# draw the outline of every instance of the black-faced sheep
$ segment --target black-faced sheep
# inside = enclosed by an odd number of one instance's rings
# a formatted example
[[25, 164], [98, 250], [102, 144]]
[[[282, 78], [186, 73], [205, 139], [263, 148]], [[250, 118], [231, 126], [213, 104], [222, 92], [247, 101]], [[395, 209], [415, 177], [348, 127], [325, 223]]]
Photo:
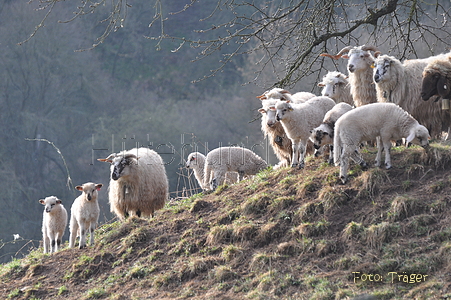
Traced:
[[340, 72], [334, 71], [330, 71], [325, 75], [320, 83], [317, 85], [322, 88], [321, 94], [328, 97], [332, 99], [337, 103], [345, 102], [350, 105], [354, 105], [354, 103], [350, 89], [350, 85], [348, 79], [346, 75]]
[[[187, 160], [185, 166], [189, 169], [193, 169], [196, 178], [200, 187], [204, 190], [210, 190], [210, 186], [207, 182], [206, 184], [204, 179], [205, 164], [206, 156], [199, 152], [193, 152], [188, 155]], [[236, 183], [239, 180], [238, 173], [234, 172], [227, 172], [226, 175], [225, 183], [230, 184]]]
[[315, 153], [315, 158], [320, 154], [319, 149], [324, 146], [329, 145], [330, 152], [329, 159], [329, 164], [333, 164], [333, 143], [335, 124], [338, 119], [344, 114], [352, 109], [353, 107], [347, 103], [343, 102], [337, 104], [329, 111], [325, 115], [322, 124], [311, 131], [310, 139], [313, 143], [316, 150]]
[[209, 185], [211, 190], [215, 190], [220, 185], [224, 184], [225, 176], [227, 172], [237, 172], [239, 175], [239, 182], [246, 176], [254, 175], [268, 166], [265, 160], [250, 150], [242, 147], [220, 147], [213, 150], [208, 153], [205, 160], [204, 179], [204, 185]]
[[321, 56], [326, 56], [334, 59], [345, 58], [349, 59], [348, 61], [347, 68], [349, 72], [349, 77], [350, 89], [355, 106], [358, 107], [367, 104], [377, 102], [377, 99], [375, 87], [373, 83], [373, 74], [372, 67], [374, 60], [374, 58], [370, 51], [374, 51], [376, 56], [379, 52], [375, 46], [367, 46], [363, 45], [358, 47], [348, 46], [344, 48], [336, 55], [332, 55], [325, 53], [321, 54]]
[[122, 220], [130, 215], [143, 216], [147, 217], [153, 216], [155, 211], [164, 207], [165, 203], [168, 198], [168, 181], [163, 161], [160, 155], [154, 151], [147, 148], [136, 148], [119, 153], [114, 153], [110, 155], [105, 159], [98, 160], [111, 163], [111, 178], [109, 186], [109, 200], [111, 211], [117, 215]]
[[63, 205], [61, 200], [54, 196], [49, 196], [44, 199], [40, 199], [38, 202], [45, 206], [43, 213], [43, 222], [42, 226], [43, 240], [44, 253], [48, 253], [57, 252], [61, 244], [64, 233], [67, 223], [67, 212]]
[[423, 71], [422, 85], [421, 94], [422, 99], [425, 101], [429, 100], [432, 96], [439, 96], [443, 99], [451, 99], [451, 56], [444, 56], [430, 61]]
[[425, 102], [421, 100], [421, 90], [423, 70], [427, 67], [428, 63], [432, 58], [407, 60], [402, 63], [393, 56], [381, 55], [376, 58], [374, 70], [374, 80], [376, 84], [377, 94], [379, 102], [391, 102], [397, 104], [412, 115], [417, 121], [428, 129], [432, 137], [436, 138], [440, 138], [443, 130], [447, 131], [449, 126], [449, 114], [442, 111], [440, 103], [434, 102]]
[[80, 250], [86, 246], [86, 239], [88, 232], [90, 235], [90, 246], [94, 245], [94, 233], [98, 220], [100, 212], [99, 204], [97, 200], [99, 191], [103, 185], [89, 182], [74, 188], [82, 192], [82, 194], [76, 198], [71, 208], [70, 232], [69, 247], [71, 248], [75, 246], [75, 242], [77, 235], [80, 236], [79, 246]]
[[277, 118], [281, 123], [288, 137], [291, 141], [293, 150], [291, 166], [302, 168], [304, 167], [304, 159], [306, 152], [306, 145], [309, 140], [310, 132], [311, 130], [320, 125], [326, 113], [334, 107], [335, 103], [332, 99], [322, 96], [312, 98], [305, 103], [297, 104], [282, 101], [278, 102], [274, 108], [277, 112]]
[[358, 152], [358, 147], [362, 141], [374, 140], [376, 137], [380, 137], [380, 142], [378, 142], [378, 152], [376, 158], [376, 166], [380, 166], [381, 160], [382, 144], [385, 152], [385, 165], [387, 169], [391, 167], [390, 151], [391, 145], [391, 140], [398, 140], [402, 138], [406, 138], [406, 143], [413, 143], [425, 147], [429, 144], [428, 140], [429, 136], [428, 130], [423, 126], [408, 113], [400, 107], [392, 103], [375, 103], [362, 106], [354, 109], [346, 113], [338, 119], [335, 126], [334, 147], [334, 161], [336, 166], [340, 165], [340, 177], [344, 184], [347, 180], [347, 174], [349, 163], [349, 158], [366, 167], [366, 163]]

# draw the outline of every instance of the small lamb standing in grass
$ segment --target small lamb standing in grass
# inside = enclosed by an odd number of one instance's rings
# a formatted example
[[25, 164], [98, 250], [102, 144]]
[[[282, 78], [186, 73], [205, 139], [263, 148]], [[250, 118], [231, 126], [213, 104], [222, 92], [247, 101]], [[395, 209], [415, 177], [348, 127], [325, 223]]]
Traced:
[[90, 233], [90, 245], [94, 245], [94, 233], [98, 220], [100, 212], [99, 204], [97, 200], [99, 191], [103, 185], [101, 184], [96, 184], [89, 182], [74, 188], [82, 192], [82, 194], [76, 198], [71, 208], [70, 233], [69, 247], [72, 248], [75, 246], [75, 242], [77, 235], [80, 236], [79, 249], [86, 247], [86, 241], [87, 233]]
[[[199, 152], [193, 152], [188, 155], [186, 163], [186, 168], [193, 169], [196, 178], [200, 187], [204, 190], [209, 190], [210, 186], [207, 184], [205, 184], [204, 176], [206, 156]], [[226, 174], [225, 183], [230, 184], [237, 183], [239, 178], [238, 177], [238, 173], [234, 172], [227, 172]]]
[[293, 150], [291, 165], [295, 167], [303, 168], [307, 142], [309, 141], [310, 131], [321, 124], [326, 113], [335, 106], [335, 102], [327, 97], [321, 96], [312, 98], [305, 103], [295, 104], [281, 101], [276, 104], [275, 108], [277, 112], [277, 118], [281, 123], [288, 137], [291, 141]]
[[61, 244], [64, 233], [67, 223], [67, 212], [63, 205], [61, 200], [54, 196], [49, 196], [44, 199], [40, 199], [38, 202], [45, 206], [43, 214], [43, 223], [42, 227], [43, 239], [44, 253], [48, 253], [57, 252]]
[[344, 114], [336, 123], [334, 141], [334, 160], [336, 166], [340, 165], [340, 178], [345, 184], [348, 177], [347, 173], [349, 164], [349, 158], [366, 167], [366, 163], [357, 150], [361, 142], [372, 140], [379, 136], [378, 146], [378, 150], [376, 158], [376, 166], [380, 166], [381, 160], [382, 144], [385, 152], [385, 164], [387, 169], [391, 168], [390, 150], [391, 146], [391, 140], [399, 140], [406, 137], [406, 144], [413, 143], [425, 147], [429, 144], [428, 139], [430, 138], [428, 130], [403, 109], [394, 103], [372, 103], [356, 108]]
[[265, 160], [250, 150], [242, 147], [220, 147], [209, 152], [206, 156], [204, 174], [204, 185], [210, 185], [211, 190], [215, 190], [220, 185], [224, 184], [225, 176], [227, 172], [237, 172], [239, 175], [239, 181], [241, 181], [245, 175], [254, 175], [268, 166]]
[[328, 164], [333, 164], [333, 144], [335, 125], [336, 121], [344, 114], [352, 109], [353, 107], [347, 103], [341, 102], [336, 105], [329, 111], [326, 114], [321, 125], [315, 128], [311, 131], [310, 140], [313, 142], [315, 150], [315, 158], [321, 154], [320, 148], [326, 145], [329, 145], [330, 152]]

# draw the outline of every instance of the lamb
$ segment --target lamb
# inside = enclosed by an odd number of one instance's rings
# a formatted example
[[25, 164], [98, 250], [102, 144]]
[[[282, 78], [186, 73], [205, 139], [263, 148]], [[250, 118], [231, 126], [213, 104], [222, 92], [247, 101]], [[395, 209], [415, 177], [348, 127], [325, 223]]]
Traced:
[[61, 200], [54, 196], [49, 196], [44, 199], [40, 199], [38, 202], [45, 206], [43, 213], [43, 222], [42, 226], [43, 240], [44, 253], [48, 253], [57, 252], [60, 247], [64, 233], [67, 223], [67, 212], [63, 205]]
[[449, 114], [442, 112], [440, 103], [432, 102], [425, 102], [421, 100], [421, 96], [422, 74], [429, 61], [433, 58], [407, 60], [402, 63], [393, 56], [383, 55], [376, 58], [374, 70], [374, 80], [376, 84], [377, 94], [379, 102], [393, 102], [411, 114], [419, 123], [424, 125], [429, 131], [432, 137], [436, 138], [440, 138], [443, 130], [447, 130], [449, 125], [450, 119]]
[[153, 216], [155, 211], [164, 207], [165, 202], [168, 198], [168, 181], [163, 161], [160, 155], [154, 151], [147, 148], [136, 148], [118, 153], [113, 153], [104, 159], [97, 160], [111, 163], [111, 179], [109, 185], [109, 200], [111, 211], [117, 215], [122, 220], [131, 215], [148, 217]]
[[335, 71], [331, 71], [326, 74], [318, 85], [320, 87], [322, 87], [322, 95], [329, 97], [337, 103], [345, 102], [350, 105], [355, 105], [350, 90], [350, 85], [348, 79], [346, 75], [340, 72]]
[[373, 81], [373, 74], [372, 67], [374, 60], [374, 58], [369, 51], [374, 51], [377, 56], [380, 52], [376, 47], [363, 45], [358, 47], [348, 46], [344, 48], [336, 55], [332, 55], [325, 53], [321, 54], [321, 56], [326, 56], [334, 59], [345, 58], [349, 59], [347, 66], [349, 72], [349, 77], [350, 91], [352, 95], [355, 106], [358, 107], [367, 104], [377, 102], [376, 90]]
[[94, 245], [94, 233], [98, 220], [100, 212], [99, 204], [97, 200], [99, 191], [103, 185], [90, 182], [74, 188], [82, 192], [82, 194], [76, 198], [71, 208], [70, 231], [69, 247], [73, 249], [77, 235], [78, 234], [80, 236], [79, 249], [86, 247], [86, 238], [88, 231], [90, 234], [90, 246]]
[[250, 150], [242, 147], [220, 147], [213, 150], [208, 153], [205, 160], [204, 179], [204, 185], [210, 185], [210, 190], [215, 190], [216, 188], [224, 183], [225, 176], [227, 172], [237, 172], [239, 175], [239, 181], [241, 181], [245, 175], [254, 175], [268, 166], [265, 160]]
[[340, 178], [345, 184], [348, 177], [347, 173], [349, 164], [349, 158], [366, 167], [366, 163], [357, 150], [362, 141], [374, 140], [376, 137], [380, 137], [380, 143], [378, 140], [378, 150], [376, 158], [376, 166], [380, 166], [383, 145], [385, 153], [385, 165], [387, 169], [392, 168], [390, 154], [391, 140], [397, 140], [402, 138], [406, 138], [406, 143], [413, 143], [424, 147], [428, 146], [429, 133], [427, 129], [416, 120], [407, 112], [397, 105], [392, 103], [374, 103], [356, 108], [344, 114], [336, 123], [334, 141], [334, 161], [336, 166], [340, 165]]
[[[205, 162], [206, 156], [201, 153], [197, 152], [193, 152], [188, 155], [186, 163], [186, 167], [189, 169], [193, 169], [196, 178], [199, 184], [203, 190], [209, 190], [210, 186], [207, 184], [205, 184], [204, 176]], [[230, 184], [238, 182], [238, 173], [234, 172], [227, 172], [226, 175], [225, 183]]]
[[303, 168], [307, 141], [309, 141], [310, 131], [320, 125], [326, 113], [334, 107], [335, 103], [331, 98], [320, 96], [311, 99], [304, 103], [296, 104], [282, 101], [278, 102], [274, 108], [277, 112], [277, 118], [281, 123], [288, 137], [291, 141], [293, 150], [291, 166], [296, 167]]
[[[446, 56], [431, 60], [428, 64], [423, 71], [422, 78], [421, 98], [425, 101], [429, 100], [432, 96], [439, 96], [443, 99], [451, 99], [451, 55], [446, 55]], [[438, 99], [434, 100], [437, 101]]]
[[304, 102], [316, 96], [317, 95], [307, 92], [298, 92], [292, 95], [290, 92], [284, 89], [280, 88], [274, 88], [271, 90], [267, 91], [262, 95], [256, 97], [258, 98], [263, 101], [263, 100], [274, 99], [285, 101], [289, 100], [290, 101], [297, 103]]
[[333, 164], [333, 144], [335, 124], [338, 119], [344, 114], [354, 108], [347, 103], [343, 102], [337, 104], [329, 111], [325, 115], [322, 124], [311, 131], [310, 139], [313, 143], [316, 150], [315, 153], [315, 157], [319, 155], [319, 150], [322, 146], [329, 145], [330, 152], [328, 164]]

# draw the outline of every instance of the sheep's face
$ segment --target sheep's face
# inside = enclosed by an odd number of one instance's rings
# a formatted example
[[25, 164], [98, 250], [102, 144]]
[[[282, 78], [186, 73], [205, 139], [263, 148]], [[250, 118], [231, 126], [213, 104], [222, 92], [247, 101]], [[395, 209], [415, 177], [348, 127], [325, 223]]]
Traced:
[[103, 185], [101, 184], [97, 184], [90, 182], [88, 183], [86, 183], [81, 186], [76, 186], [75, 189], [76, 189], [83, 192], [86, 196], [85, 198], [89, 201], [94, 200], [96, 200], [98, 195], [98, 191], [100, 190]]
[[266, 113], [267, 115], [266, 120], [267, 124], [269, 127], [273, 127], [277, 122], [278, 121], [277, 118], [276, 113], [277, 115], [277, 111], [274, 105], [272, 106], [270, 106]]
[[374, 60], [373, 56], [371, 55], [369, 51], [365, 51], [358, 48], [355, 48], [350, 50], [348, 55], [342, 57], [347, 58], [349, 58], [348, 65], [347, 64], [348, 70], [349, 72], [353, 73], [357, 71], [367, 70], [372, 64], [373, 64]]
[[194, 166], [199, 164], [199, 160], [203, 155], [197, 152], [194, 152], [189, 155], [186, 162], [186, 168], [194, 168]]
[[427, 147], [429, 144], [430, 135], [426, 127], [422, 125], [418, 124], [416, 127], [412, 128], [409, 135], [406, 139], [406, 144], [411, 143], [422, 146], [423, 147]]
[[138, 164], [138, 159], [135, 155], [131, 154], [127, 154], [124, 156], [120, 155], [113, 159], [111, 168], [112, 170], [111, 177], [113, 180], [117, 180], [122, 177], [125, 177], [131, 174], [133, 166]]
[[432, 70], [425, 70], [423, 73], [421, 96], [424, 101], [427, 101], [431, 96], [438, 95], [445, 99], [451, 98], [451, 87], [446, 77], [442, 76], [439, 72]]
[[55, 207], [57, 205], [62, 203], [63, 202], [54, 196], [49, 196], [51, 197], [47, 197], [44, 199], [40, 199], [39, 202], [43, 205], [45, 206], [45, 212], [47, 213], [51, 213], [51, 212]]
[[284, 102], [280, 102], [275, 106], [276, 112], [276, 117], [277, 121], [280, 121], [286, 118], [287, 114], [289, 114], [289, 112], [293, 110], [292, 106], [288, 103]]
[[322, 92], [322, 96], [326, 96], [329, 97], [334, 100], [337, 101], [340, 96], [342, 90], [346, 87], [348, 83], [347, 82], [344, 78], [338, 77], [333, 77], [327, 81], [323, 79], [323, 82], [319, 83], [318, 86], [323, 88], [321, 94]]
[[320, 149], [322, 145], [328, 144], [332, 144], [333, 142], [329, 133], [326, 131], [320, 128], [315, 128], [310, 132], [311, 134], [309, 138], [313, 143], [316, 150]]
[[374, 70], [373, 71], [373, 78], [376, 83], [379, 83], [384, 81], [391, 77], [391, 66], [393, 65], [394, 61], [386, 56], [385, 56], [376, 60], [373, 66]]

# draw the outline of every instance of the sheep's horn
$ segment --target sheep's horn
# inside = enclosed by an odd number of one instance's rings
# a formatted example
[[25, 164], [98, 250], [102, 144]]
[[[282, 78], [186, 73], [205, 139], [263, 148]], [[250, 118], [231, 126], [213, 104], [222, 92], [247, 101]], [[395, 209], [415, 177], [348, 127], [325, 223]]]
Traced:
[[351, 49], [355, 48], [352, 46], [347, 46], [340, 50], [336, 55], [332, 55], [327, 53], [323, 53], [319, 55], [322, 56], [329, 57], [336, 60], [342, 57], [343, 54], [348, 53]]
[[365, 46], [365, 45], [360, 48], [364, 51], [368, 51], [379, 52], [380, 55], [380, 52], [378, 48], [374, 46]]
[[280, 93], [283, 94], [288, 94], [286, 93], [291, 94], [290, 92], [284, 89], [285, 90], [281, 90]]
[[342, 56], [332, 55], [327, 53], [324, 53], [320, 54], [320, 56], [327, 57], [329, 57], [333, 59], [337, 60]]
[[263, 101], [264, 100], [268, 99], [267, 98], [265, 94], [258, 96], [255, 97]]

